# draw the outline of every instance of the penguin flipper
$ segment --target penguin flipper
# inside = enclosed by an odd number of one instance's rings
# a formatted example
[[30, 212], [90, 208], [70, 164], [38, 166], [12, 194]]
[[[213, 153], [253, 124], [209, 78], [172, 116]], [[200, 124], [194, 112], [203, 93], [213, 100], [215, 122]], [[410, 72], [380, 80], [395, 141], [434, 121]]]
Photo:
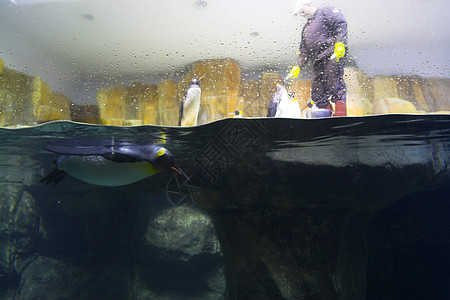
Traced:
[[67, 140], [45, 145], [45, 149], [52, 152], [64, 155], [81, 156], [101, 156], [109, 160], [116, 162], [133, 162], [146, 161], [148, 153], [159, 149], [158, 144], [144, 143], [135, 143], [119, 141], [113, 141], [71, 140]]
[[44, 148], [48, 151], [60, 154], [67, 155], [102, 155], [111, 152], [111, 141], [105, 142], [106, 141], [76, 140], [65, 140], [47, 144]]
[[102, 140], [97, 141], [95, 140], [66, 140], [48, 144], [44, 148], [49, 151], [63, 155], [88, 156], [102, 156], [110, 160], [120, 162], [127, 162], [142, 161], [143, 159], [138, 150], [143, 146], [140, 144], [127, 142], [115, 141], [114, 143], [109, 140], [108, 141]]
[[180, 103], [179, 115], [179, 119], [178, 126], [181, 126], [181, 122], [183, 113], [183, 111], [184, 97], [183, 99]]
[[51, 182], [53, 182], [55, 185], [67, 175], [67, 173], [66, 171], [60, 170], [55, 166], [50, 172], [39, 181], [41, 183], [45, 183], [46, 185]]
[[279, 103], [275, 101], [272, 99], [269, 104], [268, 110], [267, 117], [275, 117]]

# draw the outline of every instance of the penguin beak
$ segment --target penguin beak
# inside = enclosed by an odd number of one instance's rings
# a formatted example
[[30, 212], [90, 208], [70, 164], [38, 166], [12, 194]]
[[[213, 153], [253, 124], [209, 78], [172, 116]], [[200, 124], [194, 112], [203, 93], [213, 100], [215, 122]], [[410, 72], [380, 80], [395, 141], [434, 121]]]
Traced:
[[178, 174], [186, 178], [186, 179], [188, 182], [190, 178], [179, 168], [174, 166], [170, 166], [170, 169], [176, 174]]

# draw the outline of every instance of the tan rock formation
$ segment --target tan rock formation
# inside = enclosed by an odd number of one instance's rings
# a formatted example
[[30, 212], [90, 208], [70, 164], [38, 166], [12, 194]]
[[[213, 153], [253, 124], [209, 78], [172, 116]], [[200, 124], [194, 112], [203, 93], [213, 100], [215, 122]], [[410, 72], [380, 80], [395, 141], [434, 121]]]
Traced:
[[20, 72], [3, 67], [2, 70], [2, 76], [0, 76], [0, 126], [19, 124], [24, 124], [33, 121], [23, 114], [24, 107], [30, 106], [32, 91], [31, 83], [33, 78]]
[[258, 82], [255, 80], [249, 79], [251, 80], [241, 81], [241, 94], [243, 101], [241, 109], [244, 117], [259, 117], [267, 115], [267, 105], [263, 102], [259, 92]]
[[99, 108], [99, 112], [100, 120], [102, 124], [107, 125], [122, 126], [123, 125], [125, 105], [124, 105], [127, 94], [127, 90], [125, 86], [121, 85], [117, 85], [106, 88], [102, 88], [98, 90], [96, 99]]
[[347, 115], [350, 116], [357, 116], [370, 115], [373, 113], [372, 104], [370, 101], [365, 98], [360, 98], [353, 94], [349, 94], [346, 99], [347, 103]]
[[309, 101], [311, 100], [311, 80], [307, 79], [294, 79], [296, 80], [292, 80], [289, 86], [289, 91], [294, 93], [298, 102], [300, 106], [300, 109], [304, 109]]
[[419, 109], [425, 112], [429, 112], [434, 110], [433, 105], [434, 107], [433, 100], [429, 94], [427, 87], [424, 84], [424, 80], [420, 78], [414, 78], [410, 80], [411, 84], [411, 92]]
[[133, 126], [145, 124], [157, 124], [157, 87], [153, 85], [149, 85], [144, 83], [139, 82], [135, 82], [129, 87], [127, 87], [127, 96], [125, 99], [125, 119], [122, 125], [129, 126]]
[[427, 84], [426, 85], [433, 102], [435, 111], [450, 111], [450, 78], [432, 78], [426, 80]]
[[52, 92], [49, 85], [40, 78], [29, 76], [23, 73], [2, 66], [2, 72], [0, 78], [0, 126], [10, 125], [39, 123], [54, 120], [70, 120], [70, 100], [65, 96], [61, 94]]
[[268, 107], [271, 99], [275, 93], [277, 89], [277, 84], [282, 84], [282, 75], [275, 73], [263, 73], [260, 78], [258, 85], [260, 99], [256, 100], [260, 102], [258, 105], [260, 109], [263, 113], [261, 117], [267, 116]]
[[372, 79], [373, 89], [373, 101], [382, 100], [380, 99], [387, 98], [399, 98], [397, 86], [397, 82], [395, 77], [381, 76], [377, 76]]
[[[180, 101], [193, 78], [201, 79], [202, 94], [198, 125], [233, 116], [234, 111], [241, 110], [244, 117], [265, 117], [271, 99], [276, 90], [277, 83], [282, 83], [282, 75], [275, 73], [262, 73], [259, 80], [248, 80], [242, 81], [240, 64], [236, 61], [231, 59], [206, 60], [193, 63], [186, 74], [178, 83], [170, 79], [163, 79], [157, 86], [139, 82], [134, 83], [130, 86], [119, 85], [97, 89], [97, 107], [70, 104], [69, 99], [63, 95], [52, 92], [48, 84], [39, 78], [30, 76], [7, 68], [0, 58], [0, 126], [19, 124], [30, 124], [52, 120], [62, 120], [71, 119], [84, 122], [124, 126], [148, 124], [169, 125], [178, 125]], [[355, 67], [346, 67], [344, 74], [344, 79], [347, 85], [347, 112], [349, 116], [355, 116], [385, 113], [407, 113], [426, 112], [430, 113], [450, 111], [450, 78], [433, 78], [429, 79], [416, 76], [378, 76], [371, 78]], [[310, 99], [311, 80], [307, 79], [295, 79], [290, 81], [288, 90], [295, 94], [302, 109]]]
[[43, 104], [39, 104], [37, 107], [37, 120], [41, 122], [51, 121], [58, 120], [71, 120], [70, 111], [70, 107], [71, 103], [70, 99], [66, 96], [60, 93], [49, 94], [47, 99], [42, 99], [47, 103]]
[[415, 106], [410, 102], [409, 101], [397, 98], [383, 98], [385, 99], [378, 100], [373, 103], [373, 113], [376, 114], [401, 113], [417, 113], [417, 110]]
[[158, 125], [165, 125], [174, 126], [178, 125], [179, 113], [179, 107], [180, 103], [177, 97], [177, 85], [175, 81], [170, 79], [165, 79], [160, 82], [157, 87], [157, 107], [158, 111], [157, 122]]
[[31, 117], [28, 113], [27, 118], [40, 122], [43, 122], [55, 120], [70, 120], [70, 100], [65, 95], [58, 93], [52, 93], [49, 85], [38, 77], [34, 77], [32, 83], [32, 88], [33, 90], [31, 100], [31, 111], [24, 110], [24, 112], [31, 113]]
[[142, 120], [142, 124], [158, 124], [158, 97], [157, 86], [154, 85], [140, 84], [139, 87], [140, 100], [139, 100], [141, 112], [140, 117]]
[[237, 61], [230, 59], [220, 59], [218, 60], [207, 60], [194, 63], [188, 72], [183, 78], [179, 84], [178, 95], [178, 99], [181, 100], [192, 79], [200, 79], [202, 92], [198, 123], [197, 125], [204, 124], [216, 120], [228, 117], [228, 114], [241, 108], [242, 103], [240, 95], [241, 75], [241, 68]]
[[373, 88], [372, 83], [366, 74], [358, 69], [354, 67], [345, 68], [344, 75], [344, 80], [346, 84], [347, 88], [347, 116], [357, 116], [368, 115], [372, 114], [372, 106]]
[[85, 104], [74, 104], [72, 103], [70, 107], [70, 112], [71, 120], [78, 122], [81, 122], [93, 124], [101, 124], [99, 116], [99, 113], [98, 106], [94, 104], [93, 105]]

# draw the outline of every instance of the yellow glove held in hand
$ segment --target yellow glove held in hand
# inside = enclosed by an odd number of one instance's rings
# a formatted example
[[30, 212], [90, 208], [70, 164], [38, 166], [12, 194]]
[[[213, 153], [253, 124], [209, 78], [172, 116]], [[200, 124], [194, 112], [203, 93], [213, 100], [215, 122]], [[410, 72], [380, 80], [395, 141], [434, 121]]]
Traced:
[[336, 59], [336, 61], [338, 61], [344, 56], [346, 51], [345, 48], [345, 44], [340, 42], [339, 42], [335, 44], [335, 46], [334, 55], [333, 55]]
[[299, 76], [300, 68], [298, 66], [294, 66], [294, 68], [293, 66], [290, 72], [287, 76], [285, 80], [287, 80], [291, 78], [297, 78]]

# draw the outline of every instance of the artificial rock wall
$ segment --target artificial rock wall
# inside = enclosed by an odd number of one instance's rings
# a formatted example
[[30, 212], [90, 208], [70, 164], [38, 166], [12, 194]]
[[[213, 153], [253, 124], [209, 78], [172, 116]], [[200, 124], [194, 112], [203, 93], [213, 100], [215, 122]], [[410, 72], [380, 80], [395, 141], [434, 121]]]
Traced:
[[32, 77], [11, 69], [4, 67], [3, 61], [0, 58], [0, 126], [9, 125], [39, 123], [54, 120], [70, 120], [70, 109], [71, 101], [64, 95], [52, 92], [48, 84], [38, 77]]
[[[269, 101], [276, 90], [276, 84], [283, 82], [281, 75], [276, 73], [261, 73], [258, 79], [241, 79], [241, 66], [233, 59], [206, 60], [193, 63], [187, 73], [178, 82], [172, 79], [163, 79], [156, 85], [140, 82], [136, 82], [129, 86], [117, 85], [97, 88], [96, 105], [75, 105], [65, 96], [51, 91], [49, 85], [37, 77], [31, 77], [3, 66], [3, 62], [0, 58], [0, 126], [22, 124], [33, 124], [53, 120], [68, 120], [109, 125], [124, 126], [151, 124], [177, 126], [180, 102], [191, 80], [195, 78], [201, 79], [202, 94], [198, 125], [220, 119], [234, 116], [233, 111], [241, 110], [244, 117], [266, 117]], [[440, 113], [450, 111], [450, 78], [435, 78], [427, 79], [416, 76], [401, 77], [395, 76], [382, 76], [370, 77], [355, 67], [347, 67], [345, 71], [345, 80], [347, 84], [347, 108], [349, 116], [355, 116], [391, 113]], [[310, 97], [311, 81], [307, 79], [295, 79], [288, 82], [288, 87], [296, 96], [300, 107], [304, 108]]]

